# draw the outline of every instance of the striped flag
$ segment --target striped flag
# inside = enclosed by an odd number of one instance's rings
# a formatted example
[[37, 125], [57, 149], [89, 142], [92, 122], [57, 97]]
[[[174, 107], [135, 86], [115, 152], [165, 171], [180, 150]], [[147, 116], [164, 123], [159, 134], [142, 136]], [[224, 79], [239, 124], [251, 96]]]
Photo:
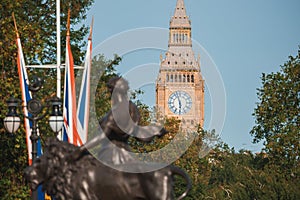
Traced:
[[[29, 90], [29, 82], [28, 77], [25, 66], [25, 62], [22, 50], [21, 42], [18, 33], [17, 35], [17, 45], [18, 49], [17, 62], [19, 76], [21, 92], [22, 93], [23, 111], [24, 116], [30, 116], [30, 115], [26, 106], [27, 106], [27, 102], [32, 98], [31, 93]], [[30, 139], [31, 131], [32, 124], [28, 118], [24, 118], [24, 126], [26, 134], [26, 139], [28, 151], [28, 157], [29, 165], [33, 164], [32, 163], [32, 144]]]
[[92, 27], [91, 25], [89, 40], [88, 38], [88, 43], [86, 55], [85, 59], [84, 68], [82, 79], [78, 105], [77, 116], [77, 124], [78, 132], [82, 142], [85, 143], [87, 140], [88, 130], [89, 112], [90, 92], [90, 76], [92, 57]]
[[[18, 47], [17, 61], [18, 71], [20, 83], [21, 93], [23, 105], [22, 104], [23, 110], [23, 112], [24, 116], [29, 116], [30, 118], [31, 114], [28, 112], [27, 105], [28, 101], [32, 99], [31, 93], [29, 90], [29, 81], [25, 65], [25, 62], [22, 49], [21, 42], [18, 32], [17, 33], [17, 49]], [[25, 130], [27, 147], [28, 151], [28, 159], [29, 165], [31, 165], [33, 160], [32, 159], [32, 142], [30, 138], [31, 134], [32, 123], [29, 119], [24, 117], [24, 125]], [[45, 195], [42, 191], [42, 186], [40, 186], [39, 185], [37, 195], [38, 193], [38, 200], [44, 200]], [[37, 156], [40, 156], [42, 153], [42, 148], [40, 138], [39, 138], [37, 142]]]
[[83, 144], [81, 139], [78, 134], [77, 126], [76, 95], [75, 82], [74, 65], [73, 58], [71, 50], [70, 40], [70, 36], [69, 31], [68, 31], [66, 39], [66, 63], [65, 70], [64, 91], [64, 97], [63, 116], [64, 120], [63, 129], [63, 140], [76, 145], [80, 146]]

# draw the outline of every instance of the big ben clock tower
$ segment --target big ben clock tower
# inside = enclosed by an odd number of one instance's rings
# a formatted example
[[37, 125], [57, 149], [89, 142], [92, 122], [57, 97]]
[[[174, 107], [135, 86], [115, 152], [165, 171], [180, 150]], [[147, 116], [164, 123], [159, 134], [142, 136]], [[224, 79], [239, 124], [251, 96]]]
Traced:
[[181, 125], [183, 129], [192, 130], [199, 124], [203, 128], [204, 116], [204, 81], [201, 74], [200, 67], [200, 56], [196, 59], [192, 48], [191, 27], [191, 22], [189, 18], [186, 14], [186, 8], [185, 10], [184, 0], [177, 0], [177, 3], [174, 14], [170, 19], [168, 50], [165, 55], [165, 59], [161, 56], [160, 70], [156, 82], [156, 106], [160, 115], [168, 117], [176, 117], [182, 121]]

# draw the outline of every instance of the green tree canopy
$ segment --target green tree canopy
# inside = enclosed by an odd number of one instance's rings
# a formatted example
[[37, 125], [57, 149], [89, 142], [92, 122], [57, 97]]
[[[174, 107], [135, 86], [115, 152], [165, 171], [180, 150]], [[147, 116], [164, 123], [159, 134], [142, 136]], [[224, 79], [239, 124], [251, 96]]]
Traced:
[[[56, 62], [56, 0], [39, 1], [23, 0], [19, 1], [9, 0], [2, 0], [0, 7], [0, 22], [1, 26], [0, 33], [0, 64], [2, 71], [10, 71], [16, 64], [16, 47], [15, 43], [16, 35], [12, 15], [14, 12], [18, 29], [22, 43], [26, 61], [27, 64], [44, 64]], [[61, 17], [62, 45], [65, 45], [66, 26], [68, 9], [71, 9], [71, 23], [72, 45], [75, 62], [81, 64], [83, 54], [81, 50], [85, 43], [83, 39], [86, 35], [88, 31], [88, 27], [80, 24], [86, 17], [86, 12], [92, 4], [94, 0], [69, 1], [61, 0]], [[76, 29], [72, 28], [76, 25]]]
[[277, 161], [285, 162], [285, 164], [294, 166], [299, 164], [300, 146], [300, 70], [300, 48], [296, 57], [290, 56], [288, 61], [282, 66], [279, 72], [267, 74], [262, 74], [262, 87], [258, 89], [258, 93], [257, 93], [259, 100], [253, 114], [254, 115], [256, 124], [251, 131], [251, 135], [254, 136], [254, 142], [264, 141], [266, 152]]
[[[17, 56], [16, 35], [12, 15], [14, 13], [23, 49], [26, 65], [37, 64], [52, 64], [56, 63], [56, 0], [39, 1], [23, 0], [2, 0], [0, 6], [0, 98], [0, 119], [4, 118], [8, 110], [5, 101], [11, 96], [21, 98], [20, 85], [17, 70]], [[30, 191], [24, 182], [23, 173], [24, 168], [28, 165], [27, 152], [25, 136], [25, 132], [22, 126], [15, 135], [9, 135], [5, 130], [3, 124], [3, 119], [0, 122], [0, 187], [0, 199], [29, 199]], [[85, 25], [81, 24], [86, 17], [86, 12], [95, 0], [69, 1], [61, 0], [61, 25], [62, 63], [64, 58], [67, 15], [68, 9], [71, 8], [71, 44], [75, 64], [81, 64], [84, 57], [85, 51], [83, 48], [85, 46], [88, 29]], [[55, 70], [44, 70], [46, 69], [36, 70], [28, 69], [29, 79], [33, 73], [45, 78], [44, 88], [39, 93], [43, 97], [48, 97], [55, 92], [53, 86], [56, 82], [56, 75]], [[44, 135], [49, 129], [48, 125], [44, 124], [44, 119], [40, 125], [40, 130]]]

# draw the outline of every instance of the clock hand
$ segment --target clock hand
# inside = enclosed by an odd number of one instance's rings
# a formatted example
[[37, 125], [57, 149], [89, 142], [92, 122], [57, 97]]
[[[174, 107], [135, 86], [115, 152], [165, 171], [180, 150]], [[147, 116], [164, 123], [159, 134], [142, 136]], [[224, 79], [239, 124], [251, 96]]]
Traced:
[[174, 108], [174, 112], [176, 113], [177, 112], [177, 108]]
[[179, 114], [181, 114], [181, 108], [182, 106], [180, 98], [177, 92], [176, 94], [179, 104]]

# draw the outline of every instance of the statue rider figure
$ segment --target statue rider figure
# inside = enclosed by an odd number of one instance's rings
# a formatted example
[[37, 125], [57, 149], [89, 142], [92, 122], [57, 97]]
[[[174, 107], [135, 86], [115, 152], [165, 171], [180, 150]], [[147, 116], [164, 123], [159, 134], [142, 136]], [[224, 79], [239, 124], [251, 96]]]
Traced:
[[98, 153], [98, 159], [107, 163], [116, 165], [129, 162], [135, 162], [136, 160], [129, 152], [131, 151], [128, 142], [129, 137], [132, 136], [143, 142], [149, 142], [156, 136], [161, 136], [168, 132], [163, 128], [157, 126], [141, 127], [137, 125], [140, 119], [139, 112], [137, 106], [133, 102], [128, 99], [128, 94], [129, 86], [127, 81], [121, 77], [112, 77], [108, 82], [107, 86], [111, 94], [111, 109], [100, 121], [101, 133], [80, 147], [80, 151], [74, 153], [72, 157], [76, 159], [80, 157], [83, 152], [99, 145], [101, 145], [100, 150]]

